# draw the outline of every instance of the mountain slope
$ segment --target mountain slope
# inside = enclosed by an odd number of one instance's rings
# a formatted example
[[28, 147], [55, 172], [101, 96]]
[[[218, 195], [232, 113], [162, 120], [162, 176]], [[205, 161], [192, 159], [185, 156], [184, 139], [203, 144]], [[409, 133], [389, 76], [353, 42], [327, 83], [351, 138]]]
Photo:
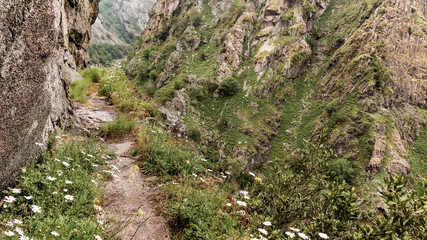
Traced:
[[[182, 127], [179, 135], [186, 136], [186, 129], [201, 131], [203, 136], [201, 144], [214, 159], [223, 161], [227, 158], [242, 159], [246, 168], [268, 160], [283, 159], [295, 148], [304, 146], [304, 142], [322, 133], [323, 140], [337, 153], [337, 160], [342, 159], [362, 174], [365, 170], [374, 173], [386, 166], [389, 172], [408, 173], [407, 149], [414, 141], [425, 123], [426, 57], [426, 27], [425, 20], [426, 4], [422, 1], [298, 1], [267, 1], [263, 3], [248, 1], [198, 1], [183, 2], [175, 1], [158, 1], [153, 8], [153, 13], [142, 36], [143, 41], [137, 48], [134, 56], [128, 65], [128, 70], [141, 85], [141, 89], [181, 116], [188, 128]], [[232, 88], [236, 85], [235, 94], [229, 94], [223, 89]], [[327, 10], [328, 14], [322, 15]]]

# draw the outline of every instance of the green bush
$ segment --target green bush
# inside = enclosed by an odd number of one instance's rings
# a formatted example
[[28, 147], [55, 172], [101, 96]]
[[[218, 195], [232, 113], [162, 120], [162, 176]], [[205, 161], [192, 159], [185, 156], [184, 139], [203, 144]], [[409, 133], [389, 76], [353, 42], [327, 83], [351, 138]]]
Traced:
[[101, 76], [98, 68], [90, 67], [92, 68], [88, 68], [84, 70], [83, 69], [82, 75], [84, 78], [88, 78], [93, 82], [99, 82], [101, 78]]
[[194, 141], [196, 142], [200, 142], [201, 138], [201, 134], [199, 130], [196, 128], [190, 128], [189, 130], [188, 128], [188, 132], [187, 134], [188, 138], [189, 138]]
[[106, 137], [111, 138], [118, 138], [123, 136], [131, 132], [134, 128], [136, 124], [135, 120], [129, 117], [123, 115], [118, 117], [114, 120], [114, 121], [106, 123], [105, 124], [101, 126], [101, 130], [105, 135]]
[[157, 90], [154, 95], [155, 100], [163, 104], [173, 99], [175, 90], [174, 89], [172, 84], [163, 87]]
[[169, 175], [179, 175], [184, 176], [193, 172], [197, 173], [203, 169], [201, 166], [202, 163], [198, 157], [190, 151], [177, 144], [171, 139], [166, 131], [159, 127], [146, 125], [141, 130], [142, 131], [140, 142], [143, 142], [140, 151], [145, 152], [144, 169], [149, 172], [156, 173], [160, 173], [166, 176]]
[[237, 93], [239, 89], [238, 81], [234, 78], [233, 77], [229, 77], [225, 79], [220, 83], [219, 88], [218, 88], [220, 93], [225, 96], [231, 96]]
[[205, 83], [205, 87], [207, 92], [211, 93], [215, 92], [218, 88], [219, 84], [218, 86], [218, 83], [215, 82], [210, 80], [207, 80]]
[[197, 181], [192, 180], [188, 180], [188, 182], [178, 185], [172, 190], [173, 192], [171, 199], [169, 202], [170, 206], [169, 215], [175, 224], [171, 227], [176, 236], [183, 235], [182, 239], [204, 239], [208, 240], [215, 239], [243, 239], [244, 234], [244, 230], [239, 221], [239, 217], [235, 212], [237, 210], [226, 206], [228, 199], [228, 194], [219, 187], [215, 186], [205, 189], [200, 189], [197, 185]]
[[203, 99], [204, 95], [204, 87], [198, 84], [194, 84], [196, 85], [192, 85], [189, 90], [189, 97], [194, 100], [194, 99], [199, 100], [199, 101]]

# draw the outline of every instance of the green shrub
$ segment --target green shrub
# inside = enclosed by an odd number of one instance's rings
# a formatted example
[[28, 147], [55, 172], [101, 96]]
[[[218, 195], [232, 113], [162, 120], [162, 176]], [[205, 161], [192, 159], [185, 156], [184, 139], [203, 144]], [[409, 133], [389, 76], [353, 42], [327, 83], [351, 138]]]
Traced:
[[197, 173], [203, 169], [201, 166], [202, 163], [198, 157], [191, 151], [176, 143], [171, 139], [166, 131], [159, 127], [147, 125], [140, 129], [141, 132], [139, 141], [142, 142], [140, 151], [145, 153], [144, 169], [149, 172], [156, 173], [160, 173], [166, 176], [171, 175], [181, 175], [181, 176], [193, 173], [193, 172]]
[[88, 68], [84, 70], [83, 69], [82, 75], [84, 78], [88, 78], [93, 82], [99, 82], [101, 78], [101, 76], [98, 68], [90, 67], [92, 68]]
[[105, 124], [101, 126], [101, 130], [105, 135], [106, 137], [111, 138], [118, 138], [123, 136], [131, 132], [134, 128], [136, 124], [135, 120], [129, 117], [123, 115], [118, 117], [114, 120], [114, 121], [106, 123]]
[[226, 206], [228, 199], [228, 194], [215, 185], [211, 188], [201, 189], [197, 185], [197, 181], [191, 180], [187, 180], [189, 181], [177, 186], [172, 190], [172, 196], [169, 202], [170, 206], [169, 215], [175, 224], [171, 227], [176, 236], [183, 235], [182, 239], [243, 239], [244, 234], [244, 230], [239, 221], [239, 217], [235, 212], [237, 210]]
[[173, 99], [175, 90], [174, 89], [172, 84], [165, 86], [157, 90], [154, 95], [155, 100], [163, 104]]
[[207, 92], [211, 93], [215, 92], [218, 88], [219, 84], [218, 86], [218, 83], [215, 82], [210, 80], [207, 80], [205, 83], [205, 87], [207, 91]]
[[238, 81], [234, 78], [232, 77], [228, 77], [221, 82], [219, 86], [219, 91], [222, 95], [227, 96], [231, 96], [237, 93], [239, 89]]
[[199, 100], [199, 101], [203, 99], [204, 95], [204, 87], [198, 84], [194, 84], [196, 85], [192, 85], [189, 90], [189, 97], [194, 100], [194, 99]]
[[177, 79], [174, 83], [174, 88], [175, 90], [179, 90], [183, 88], [184, 87], [184, 83], [183, 81], [179, 79], [178, 81]]
[[187, 134], [188, 138], [189, 138], [194, 141], [196, 142], [200, 142], [201, 138], [201, 134], [199, 130], [196, 128], [190, 128], [189, 130], [188, 128], [188, 132]]

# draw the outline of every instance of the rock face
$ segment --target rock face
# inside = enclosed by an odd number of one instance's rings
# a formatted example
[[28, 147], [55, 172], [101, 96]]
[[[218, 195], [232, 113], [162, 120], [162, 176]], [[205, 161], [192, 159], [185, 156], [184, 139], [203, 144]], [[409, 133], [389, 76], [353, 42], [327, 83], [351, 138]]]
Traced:
[[0, 0], [0, 47], [0, 190], [11, 184], [14, 178], [25, 165], [26, 161], [40, 154], [47, 145], [49, 135], [54, 129], [65, 126], [70, 119], [71, 108], [67, 91], [70, 81], [77, 77], [76, 67], [85, 67], [88, 63], [88, 56], [87, 49], [90, 38], [90, 26], [96, 18], [98, 6], [98, 0], [88, 0], [80, 1], [70, 0], [66, 1], [56, 0], [34, 0], [29, 2], [21, 0]]
[[[122, 1], [110, 0], [101, 0], [99, 4], [100, 13], [99, 13], [98, 17], [92, 27], [92, 34], [93, 32], [92, 42], [97, 43], [120, 44], [132, 44], [131, 39], [139, 35], [145, 27], [148, 20], [148, 14], [155, 0], [126, 0]], [[125, 36], [126, 35], [132, 35], [132, 38]]]

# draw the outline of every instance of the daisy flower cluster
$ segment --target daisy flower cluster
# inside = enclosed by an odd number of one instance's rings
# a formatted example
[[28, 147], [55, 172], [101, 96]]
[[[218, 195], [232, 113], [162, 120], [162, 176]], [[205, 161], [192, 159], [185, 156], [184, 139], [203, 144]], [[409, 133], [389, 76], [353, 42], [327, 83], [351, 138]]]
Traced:
[[[96, 194], [92, 194], [93, 191], [99, 191], [96, 187], [95, 180], [91, 179], [91, 174], [95, 170], [92, 164], [104, 164], [103, 158], [107, 159], [107, 155], [102, 155], [101, 149], [92, 149], [90, 154], [83, 151], [76, 151], [85, 144], [75, 146], [66, 144], [63, 149], [58, 150], [58, 156], [53, 158], [44, 155], [40, 163], [27, 169], [23, 169], [23, 175], [17, 179], [17, 187], [4, 191], [5, 196], [0, 203], [2, 210], [0, 213], [0, 219], [9, 219], [0, 227], [3, 229], [0, 233], [0, 239], [10, 239], [30, 240], [32, 235], [34, 236], [42, 234], [50, 239], [58, 238], [59, 239], [64, 238], [62, 229], [67, 228], [75, 228], [79, 226], [84, 226], [88, 221], [92, 221], [91, 216], [87, 219], [79, 219], [78, 217], [83, 212], [87, 212], [86, 205], [90, 204]], [[45, 228], [34, 230], [32, 226], [43, 224], [44, 221], [55, 222], [62, 222], [55, 219], [63, 218], [72, 219], [76, 227], [70, 226], [63, 226], [59, 225], [53, 230], [51, 224], [46, 223]], [[83, 232], [92, 232], [93, 239], [101, 239], [100, 235], [95, 234], [98, 224], [95, 220], [91, 228], [83, 229]], [[101, 209], [100, 205], [93, 210], [94, 214]], [[80, 220], [86, 223], [84, 224], [79, 223]], [[69, 236], [69, 232], [65, 234]]]

